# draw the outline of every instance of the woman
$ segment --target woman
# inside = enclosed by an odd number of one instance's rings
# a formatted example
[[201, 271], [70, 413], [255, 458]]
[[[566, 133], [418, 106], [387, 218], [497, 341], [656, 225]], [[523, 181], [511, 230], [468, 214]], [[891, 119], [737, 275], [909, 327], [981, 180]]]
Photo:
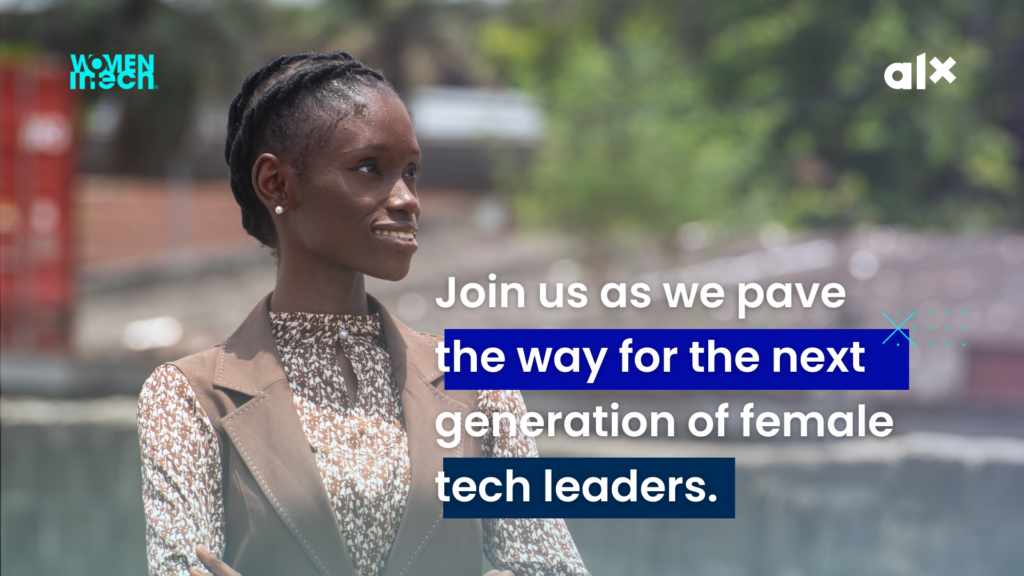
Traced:
[[449, 451], [439, 447], [433, 422], [442, 411], [526, 412], [518, 391], [446, 391], [433, 348], [441, 338], [414, 332], [396, 320], [364, 290], [364, 274], [395, 281], [406, 276], [415, 250], [419, 207], [415, 186], [420, 154], [409, 113], [385, 78], [342, 52], [281, 56], [249, 76], [231, 105], [225, 154], [231, 173], [231, 185], [247, 232], [274, 250], [278, 261], [277, 285], [224, 344], [158, 368], [143, 387], [139, 408], [150, 574], [234, 575], [279, 574], [394, 576], [409, 574], [480, 574], [483, 552], [503, 575], [587, 573], [562, 520], [443, 520], [434, 482], [444, 457], [535, 457], [533, 439], [505, 434], [468, 439]]

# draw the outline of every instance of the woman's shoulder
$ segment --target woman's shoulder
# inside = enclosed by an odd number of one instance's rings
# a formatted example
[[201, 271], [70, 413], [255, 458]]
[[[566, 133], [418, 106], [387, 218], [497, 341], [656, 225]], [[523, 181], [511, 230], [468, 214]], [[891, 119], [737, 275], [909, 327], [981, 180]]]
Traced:
[[188, 378], [191, 382], [209, 380], [211, 381], [215, 379], [220, 363], [220, 354], [223, 345], [218, 345], [207, 349], [184, 357], [167, 363], [163, 366], [172, 366]]
[[212, 380], [216, 371], [218, 346], [158, 366], [144, 383], [140, 395], [139, 407], [140, 413], [157, 406], [159, 411], [184, 400], [189, 404], [193, 403], [196, 395], [193, 386], [197, 381]]
[[178, 412], [187, 411], [189, 407], [195, 404], [195, 395], [185, 375], [173, 364], [167, 363], [157, 367], [144, 384], [140, 392], [138, 406], [138, 420], [140, 432], [153, 428], [159, 428], [161, 422], [169, 419], [173, 420], [178, 418]]
[[444, 336], [430, 333], [426, 332], [416, 332], [418, 336], [419, 336], [427, 340], [432, 344], [435, 345], [440, 342], [444, 342]]
[[184, 389], [189, 388], [189, 384], [186, 376], [172, 363], [165, 363], [155, 368], [154, 370], [144, 383], [140, 397], [140, 402], [153, 397], [169, 394], [180, 396]]

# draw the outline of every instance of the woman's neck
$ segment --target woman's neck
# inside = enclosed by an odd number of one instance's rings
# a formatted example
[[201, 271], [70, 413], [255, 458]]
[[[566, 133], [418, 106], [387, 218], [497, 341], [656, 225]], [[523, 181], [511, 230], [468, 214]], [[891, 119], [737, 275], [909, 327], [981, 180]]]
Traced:
[[319, 265], [303, 266], [291, 265], [288, 259], [282, 258], [279, 263], [275, 290], [270, 301], [270, 310], [276, 312], [299, 312], [356, 315], [365, 315], [369, 313], [365, 289], [364, 275], [360, 272], [327, 265]]

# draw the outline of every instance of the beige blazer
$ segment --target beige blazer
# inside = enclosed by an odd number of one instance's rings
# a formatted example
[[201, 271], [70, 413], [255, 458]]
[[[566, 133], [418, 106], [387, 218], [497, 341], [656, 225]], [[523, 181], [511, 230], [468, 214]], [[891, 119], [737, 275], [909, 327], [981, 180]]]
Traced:
[[[303, 431], [271, 329], [268, 294], [224, 344], [171, 363], [184, 373], [221, 439], [225, 519], [225, 561], [244, 575], [357, 576], [336, 520], [311, 447]], [[461, 445], [447, 450], [438, 445], [435, 421], [440, 412], [469, 412], [477, 410], [477, 391], [444, 391], [444, 375], [438, 368], [434, 348], [441, 337], [417, 333], [392, 317], [379, 302], [368, 296], [371, 311], [379, 312], [404, 413], [409, 442], [411, 481], [407, 504], [383, 576], [419, 575], [478, 576], [482, 573], [482, 528], [480, 519], [444, 519], [434, 480], [446, 457], [482, 457], [480, 441], [463, 432]]]

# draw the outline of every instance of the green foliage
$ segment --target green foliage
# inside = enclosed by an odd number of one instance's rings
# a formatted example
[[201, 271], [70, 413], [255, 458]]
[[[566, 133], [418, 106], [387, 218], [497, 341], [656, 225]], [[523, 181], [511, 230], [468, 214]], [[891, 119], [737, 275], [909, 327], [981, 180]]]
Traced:
[[710, 218], [727, 210], [744, 180], [764, 152], [768, 136], [778, 121], [779, 113], [769, 105], [751, 105], [720, 108], [712, 106], [696, 73], [671, 53], [668, 41], [651, 22], [637, 21], [626, 27], [618, 39], [618, 49], [608, 48], [592, 37], [577, 39], [566, 54], [562, 73], [547, 87], [545, 100], [550, 121], [547, 142], [538, 155], [526, 190], [520, 195], [520, 206], [529, 221], [544, 222], [586, 233], [601, 233], [625, 226], [655, 230], [674, 229], [683, 221]]
[[[1019, 55], [1024, 48], [1024, 5], [1011, 0], [906, 2], [849, 0], [772, 2], [745, 0], [683, 3], [663, 1], [634, 4], [613, 1], [595, 4], [523, 1], [481, 27], [479, 46], [502, 77], [542, 97], [549, 118], [548, 138], [519, 194], [522, 216], [527, 222], [605, 231], [625, 225], [666, 232], [687, 221], [711, 218], [735, 223], [757, 218], [772, 218], [799, 225], [845, 227], [857, 221], [897, 222], [913, 226], [972, 228], [1024, 224], [1024, 180], [1022, 174], [1024, 111], [1012, 104], [1024, 91]], [[929, 83], [926, 90], [893, 90], [884, 83], [884, 70], [892, 62], [913, 62], [920, 53], [943, 60], [954, 57], [956, 82]]]

